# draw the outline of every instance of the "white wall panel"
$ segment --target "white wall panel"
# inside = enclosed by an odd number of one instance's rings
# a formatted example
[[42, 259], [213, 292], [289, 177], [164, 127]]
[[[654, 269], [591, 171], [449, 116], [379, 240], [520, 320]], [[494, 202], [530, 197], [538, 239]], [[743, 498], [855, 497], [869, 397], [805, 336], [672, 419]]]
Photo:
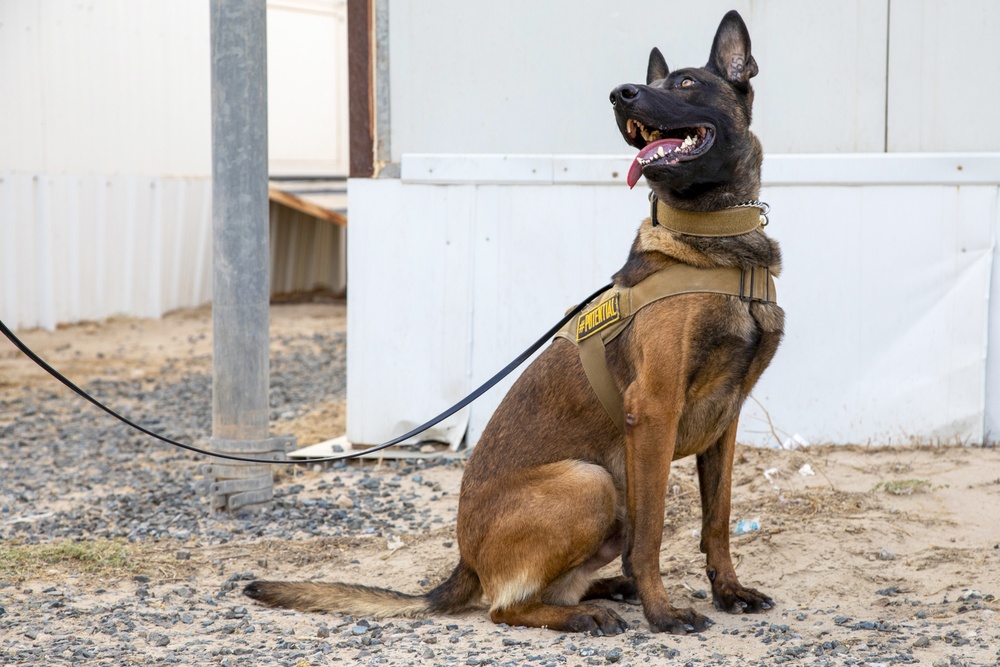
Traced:
[[714, 32], [726, 10], [736, 8], [748, 23], [760, 73], [753, 81], [757, 93], [754, 126], [768, 152], [883, 151], [885, 138], [886, 0], [747, 0], [699, 2], [695, 12], [690, 2], [645, 0], [625, 4], [591, 0], [540, 3], [526, 0], [499, 3], [391, 0], [389, 6], [391, 153], [396, 162], [403, 153], [615, 153], [627, 149], [616, 128], [607, 96], [620, 83], [644, 81], [649, 50], [658, 45], [671, 67], [699, 66], [707, 62]]
[[[995, 186], [951, 187], [805, 187], [766, 187], [762, 196], [773, 206], [771, 232], [782, 244], [786, 265], [778, 284], [779, 301], [787, 311], [786, 336], [775, 360], [754, 392], [783, 440], [797, 433], [812, 443], [896, 444], [914, 442], [982, 442], [985, 402], [988, 296], [992, 265]], [[753, 401], [744, 410], [741, 439], [774, 444], [767, 416]], [[818, 200], [837, 205], [816, 206]]]
[[1000, 125], [996, 121], [1000, 100], [1000, 70], [996, 66], [1000, 50], [997, 39], [1000, 34], [1000, 4], [994, 0], [892, 0], [889, 43], [888, 151], [1000, 151]]
[[768, 153], [828, 153], [881, 152], [885, 144], [886, 41], [888, 9], [886, 0], [853, 0], [845, 1], [757, 0], [750, 3], [746, 17], [760, 74], [752, 80], [755, 91], [755, 106], [752, 127]]
[[[398, 179], [375, 180], [350, 179], [349, 188], [352, 205], [356, 196], [363, 202], [363, 222], [351, 221], [351, 243], [348, 255], [348, 302], [352, 311], [348, 321], [348, 337], [356, 347], [348, 356], [347, 393], [364, 399], [347, 402], [348, 437], [354, 442], [376, 443], [404, 433], [447, 408], [466, 393], [470, 370], [471, 284], [469, 278], [472, 256], [471, 242], [474, 187], [468, 186], [449, 187], [419, 186], [404, 188]], [[427, 434], [429, 438], [458, 443], [466, 430], [468, 415], [467, 408]], [[433, 213], [433, 222], [425, 217]]]

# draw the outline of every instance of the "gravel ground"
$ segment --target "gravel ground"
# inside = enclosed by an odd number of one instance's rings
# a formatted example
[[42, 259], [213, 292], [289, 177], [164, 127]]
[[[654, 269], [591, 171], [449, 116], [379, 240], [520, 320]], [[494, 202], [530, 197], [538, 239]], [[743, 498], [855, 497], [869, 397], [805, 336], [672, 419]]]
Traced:
[[[44, 377], [9, 370], [26, 361], [4, 350], [0, 359], [0, 665], [331, 665], [658, 665], [1000, 665], [1000, 530], [972, 542], [961, 522], [941, 515], [929, 517], [905, 503], [951, 502], [944, 485], [911, 498], [873, 491], [868, 480], [861, 491], [805, 488], [793, 474], [803, 461], [786, 452], [744, 451], [740, 462], [747, 475], [736, 482], [735, 514], [757, 510], [771, 528], [733, 541], [745, 583], [774, 592], [780, 607], [762, 616], [730, 616], [711, 610], [692, 527], [697, 525], [693, 469], [679, 468], [669, 504], [663, 568], [670, 595], [711, 615], [719, 623], [706, 633], [678, 638], [650, 633], [638, 607], [615, 604], [632, 627], [625, 635], [607, 638], [492, 625], [481, 611], [453, 618], [371, 620], [261, 608], [238, 593], [254, 577], [335, 579], [390, 585], [410, 593], [426, 589], [446, 575], [456, 560], [454, 520], [462, 463], [433, 459], [414, 462], [346, 463], [279, 472], [274, 505], [263, 511], [232, 516], [209, 512], [196, 457], [130, 432]], [[210, 431], [211, 382], [204, 311], [151, 323], [117, 322], [30, 336], [90, 391], [137, 421], [178, 440], [196, 442]], [[272, 334], [271, 415], [274, 433], [311, 434], [342, 425], [344, 394], [343, 305], [277, 306]], [[905, 474], [918, 475], [923, 461], [948, 461], [994, 507], [1000, 497], [1000, 458], [996, 450], [960, 448], [912, 455]], [[807, 460], [830, 476], [847, 467], [868, 473], [899, 464], [897, 454], [858, 454], [847, 464], [833, 447]], [[758, 472], [772, 466], [791, 471], [779, 496]], [[141, 342], [158, 334], [174, 341], [152, 350]], [[942, 532], [925, 545], [920, 528], [934, 525]], [[87, 336], [97, 338], [102, 357], [92, 358]], [[967, 475], [988, 468], [981, 482]]]

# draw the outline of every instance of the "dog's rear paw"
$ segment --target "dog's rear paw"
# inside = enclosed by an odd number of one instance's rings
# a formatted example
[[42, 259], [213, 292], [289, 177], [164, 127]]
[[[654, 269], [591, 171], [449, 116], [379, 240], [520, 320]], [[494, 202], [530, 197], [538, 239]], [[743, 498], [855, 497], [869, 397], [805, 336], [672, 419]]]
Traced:
[[738, 584], [730, 587], [713, 587], [713, 601], [716, 608], [732, 614], [757, 613], [771, 609], [775, 606], [774, 600], [765, 594], [755, 589], [742, 587]]
[[667, 611], [653, 614], [647, 613], [647, 618], [653, 631], [682, 635], [689, 633], [702, 632], [715, 622], [690, 608], [679, 609], [670, 607]]
[[616, 635], [625, 631], [628, 627], [628, 623], [613, 610], [594, 605], [581, 605], [585, 611], [573, 614], [567, 618], [566, 629], [570, 631], [583, 632], [588, 632], [593, 635], [604, 636]]

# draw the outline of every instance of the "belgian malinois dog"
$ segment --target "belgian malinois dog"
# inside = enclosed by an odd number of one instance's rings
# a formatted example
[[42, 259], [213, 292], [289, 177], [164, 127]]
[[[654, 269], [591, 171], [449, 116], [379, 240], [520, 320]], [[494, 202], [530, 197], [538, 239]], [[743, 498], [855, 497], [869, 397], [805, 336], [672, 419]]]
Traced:
[[[468, 462], [461, 487], [457, 531], [461, 559], [448, 579], [424, 595], [408, 595], [385, 589], [341, 583], [252, 582], [244, 592], [261, 603], [309, 611], [335, 611], [360, 616], [415, 616], [456, 613], [479, 605], [486, 598], [493, 622], [613, 635], [626, 630], [627, 624], [611, 607], [587, 601], [599, 598], [638, 600], [652, 629], [680, 634], [705, 630], [712, 620], [692, 609], [672, 606], [659, 573], [667, 479], [673, 459], [696, 455], [703, 515], [701, 546], [716, 608], [734, 613], [763, 611], [775, 604], [768, 595], [739, 584], [731, 559], [729, 539], [731, 478], [738, 418], [742, 404], [772, 358], [782, 337], [783, 311], [769, 299], [744, 299], [740, 294], [682, 293], [655, 301], [635, 314], [629, 326], [606, 344], [606, 365], [621, 400], [622, 429], [608, 415], [586, 374], [575, 342], [558, 337], [525, 371], [500, 404]], [[761, 231], [756, 209], [753, 228], [732, 233], [712, 228], [718, 212], [734, 211], [759, 196], [762, 149], [749, 129], [753, 96], [750, 80], [758, 71], [745, 23], [734, 10], [722, 18], [705, 67], [670, 70], [658, 49], [651, 51], [645, 85], [621, 84], [611, 94], [618, 127], [627, 143], [640, 150], [627, 177], [631, 186], [643, 175], [656, 199], [653, 211], [678, 213], [697, 228], [679, 232], [653, 215], [642, 223], [625, 264], [614, 276], [615, 289], [627, 290], [669, 267], [779, 272], [780, 248]], [[594, 580], [595, 572], [621, 555], [622, 575]]]

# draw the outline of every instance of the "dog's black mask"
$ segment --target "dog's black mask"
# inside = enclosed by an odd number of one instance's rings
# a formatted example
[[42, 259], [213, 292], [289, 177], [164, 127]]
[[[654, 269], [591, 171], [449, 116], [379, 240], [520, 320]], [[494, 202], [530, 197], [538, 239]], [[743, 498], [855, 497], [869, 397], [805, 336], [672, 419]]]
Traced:
[[736, 11], [729, 11], [722, 20], [715, 36], [708, 63], [703, 68], [687, 68], [670, 72], [660, 51], [654, 47], [649, 58], [646, 84], [624, 84], [614, 89], [610, 95], [619, 129], [628, 144], [640, 150], [629, 171], [627, 182], [631, 188], [642, 174], [655, 191], [665, 188], [677, 198], [690, 199], [731, 182], [750, 136], [749, 131], [753, 94], [749, 79], [757, 74], [758, 68], [750, 50], [750, 38], [745, 23]]

